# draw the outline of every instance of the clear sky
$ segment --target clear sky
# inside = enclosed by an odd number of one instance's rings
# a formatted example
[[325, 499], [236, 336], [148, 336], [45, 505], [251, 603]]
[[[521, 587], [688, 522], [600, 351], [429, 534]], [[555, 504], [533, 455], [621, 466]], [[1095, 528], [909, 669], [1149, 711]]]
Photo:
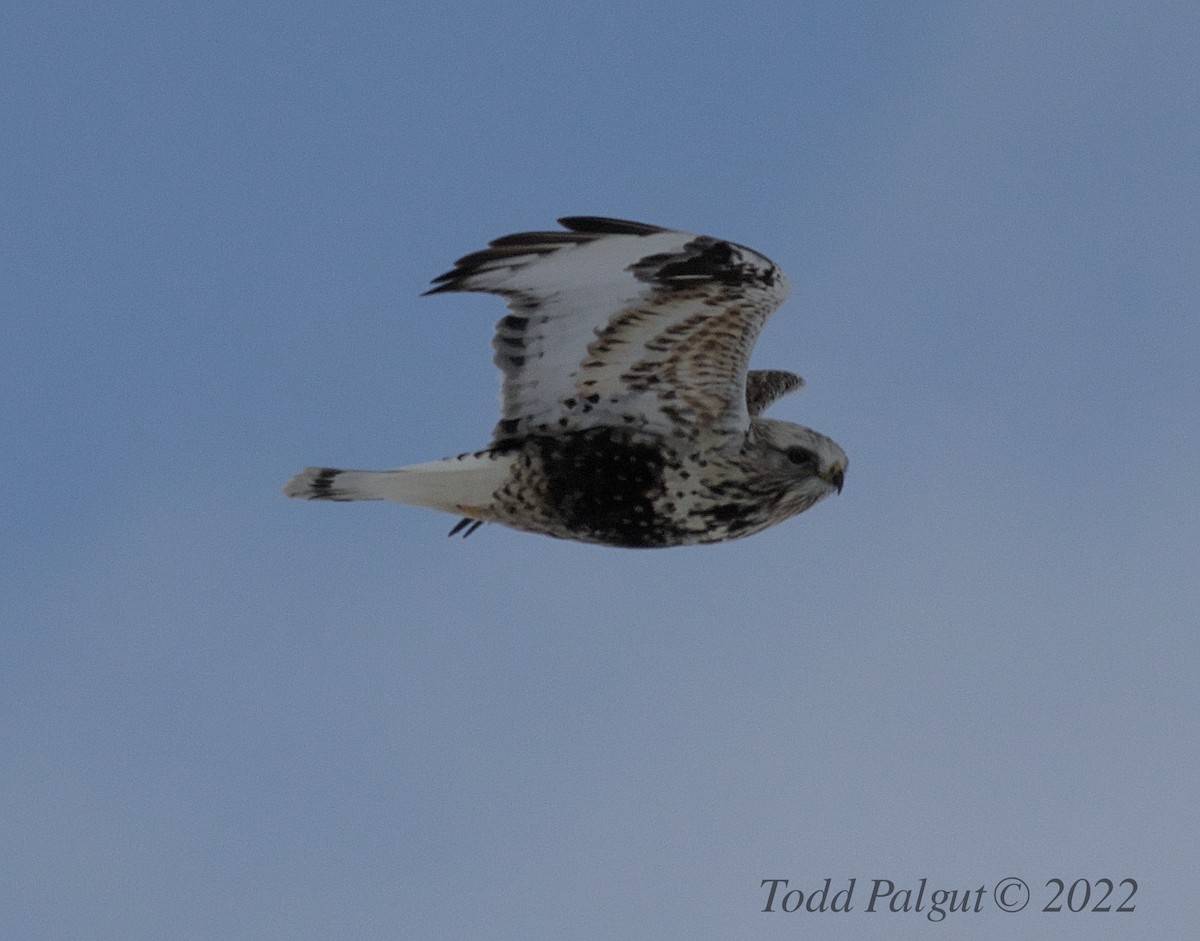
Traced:
[[[609, 3], [11, 2], [0, 8], [0, 414], [6, 498], [0, 511], [0, 936], [17, 939], [306, 938], [1166, 938], [1193, 931], [1199, 904], [1200, 623], [1200, 9], [1193, 2]], [[615, 215], [734, 239], [764, 252], [788, 271], [795, 293], [761, 337], [754, 364], [799, 371], [809, 384], [770, 413], [826, 431], [851, 455], [845, 490], [802, 516], [743, 542], [667, 552], [601, 549], [486, 527], [466, 541], [445, 538], [453, 518], [404, 506], [288, 502], [279, 488], [303, 464], [391, 467], [481, 447], [497, 417], [489, 339], [503, 306], [492, 297], [417, 295], [459, 255], [566, 214]], [[872, 879], [974, 892], [1012, 875], [1032, 888], [1028, 909], [951, 914], [866, 912]], [[1044, 913], [1056, 879], [1136, 879], [1135, 913]], [[851, 913], [764, 913], [767, 878], [809, 891], [831, 878], [834, 891], [857, 879]]]

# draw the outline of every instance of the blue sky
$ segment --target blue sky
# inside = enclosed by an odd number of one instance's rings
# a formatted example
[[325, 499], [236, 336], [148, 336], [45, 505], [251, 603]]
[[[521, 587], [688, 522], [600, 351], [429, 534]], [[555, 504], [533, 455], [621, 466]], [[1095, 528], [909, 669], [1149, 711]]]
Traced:
[[[1200, 586], [1198, 375], [1200, 368], [1200, 14], [1191, 3], [1017, 3], [482, 4], [7, 4], [0, 15], [2, 243], [0, 405], [8, 496], [0, 515], [2, 935], [25, 938], [913, 938], [1172, 937], [1195, 924]], [[809, 385], [771, 411], [829, 433], [851, 456], [844, 494], [741, 543], [662, 552], [610, 551], [487, 527], [465, 542], [445, 538], [452, 518], [407, 507], [287, 502], [279, 487], [302, 464], [391, 467], [482, 446], [495, 419], [497, 382], [487, 342], [502, 305], [488, 296], [417, 298], [432, 277], [491, 237], [589, 212], [735, 238], [783, 265], [795, 292], [762, 336], [754, 364], [797, 370]], [[1035, 900], [1018, 915], [985, 908], [933, 926], [922, 914], [863, 912], [870, 880], [969, 889], [1022, 876]], [[1043, 914], [1051, 878], [1138, 880], [1135, 914]], [[764, 914], [763, 878], [813, 887], [858, 879], [856, 912]]]

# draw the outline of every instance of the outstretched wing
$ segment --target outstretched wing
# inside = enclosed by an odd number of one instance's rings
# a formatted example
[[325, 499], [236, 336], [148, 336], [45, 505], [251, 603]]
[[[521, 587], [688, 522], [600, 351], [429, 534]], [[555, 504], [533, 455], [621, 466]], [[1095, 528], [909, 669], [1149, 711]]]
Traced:
[[426, 293], [475, 290], [504, 296], [512, 313], [499, 321], [494, 339], [495, 361], [503, 372], [502, 413], [492, 440], [497, 444], [531, 435], [616, 426], [693, 437], [703, 432], [736, 433], [748, 428], [747, 362], [762, 325], [788, 294], [788, 282], [775, 264], [747, 247], [712, 238], [633, 222], [595, 217], [569, 217], [558, 220], [568, 231], [519, 233], [494, 240], [487, 249], [465, 256]]
[[804, 381], [801, 377], [791, 372], [779, 370], [752, 370], [747, 373], [746, 395], [748, 412], [751, 417], [759, 416], [773, 401], [804, 386]]

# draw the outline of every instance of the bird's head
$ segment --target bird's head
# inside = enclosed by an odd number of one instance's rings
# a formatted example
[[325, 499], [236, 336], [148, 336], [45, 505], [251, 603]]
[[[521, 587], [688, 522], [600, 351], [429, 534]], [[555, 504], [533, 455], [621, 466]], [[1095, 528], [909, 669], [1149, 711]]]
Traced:
[[778, 420], [755, 418], [751, 424], [749, 439], [760, 453], [764, 475], [783, 485], [781, 501], [791, 513], [797, 513], [833, 492], [841, 492], [849, 459], [842, 448], [827, 436], [806, 427]]

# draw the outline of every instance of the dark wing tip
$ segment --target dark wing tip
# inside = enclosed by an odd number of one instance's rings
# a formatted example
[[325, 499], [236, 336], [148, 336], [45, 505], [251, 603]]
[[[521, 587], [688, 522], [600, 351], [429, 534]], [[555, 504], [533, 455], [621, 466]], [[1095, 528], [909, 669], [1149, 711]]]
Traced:
[[593, 216], [567, 216], [557, 221], [570, 231], [534, 231], [509, 234], [492, 240], [486, 249], [468, 254], [457, 260], [453, 269], [433, 279], [433, 287], [422, 293], [422, 297], [438, 293], [471, 290], [466, 283], [470, 276], [484, 267], [509, 258], [549, 254], [564, 246], [589, 242], [601, 236], [614, 234], [647, 235], [670, 231], [661, 227], [625, 220]]
[[647, 235], [671, 231], [663, 227], [627, 220], [595, 216], [569, 216], [557, 219], [558, 223], [570, 231], [591, 235], [616, 234], [633, 235]]
[[452, 283], [445, 283], [456, 277], [456, 272], [450, 271], [431, 280], [435, 286], [421, 293], [421, 296], [427, 296], [439, 293], [457, 290], [457, 287]]

